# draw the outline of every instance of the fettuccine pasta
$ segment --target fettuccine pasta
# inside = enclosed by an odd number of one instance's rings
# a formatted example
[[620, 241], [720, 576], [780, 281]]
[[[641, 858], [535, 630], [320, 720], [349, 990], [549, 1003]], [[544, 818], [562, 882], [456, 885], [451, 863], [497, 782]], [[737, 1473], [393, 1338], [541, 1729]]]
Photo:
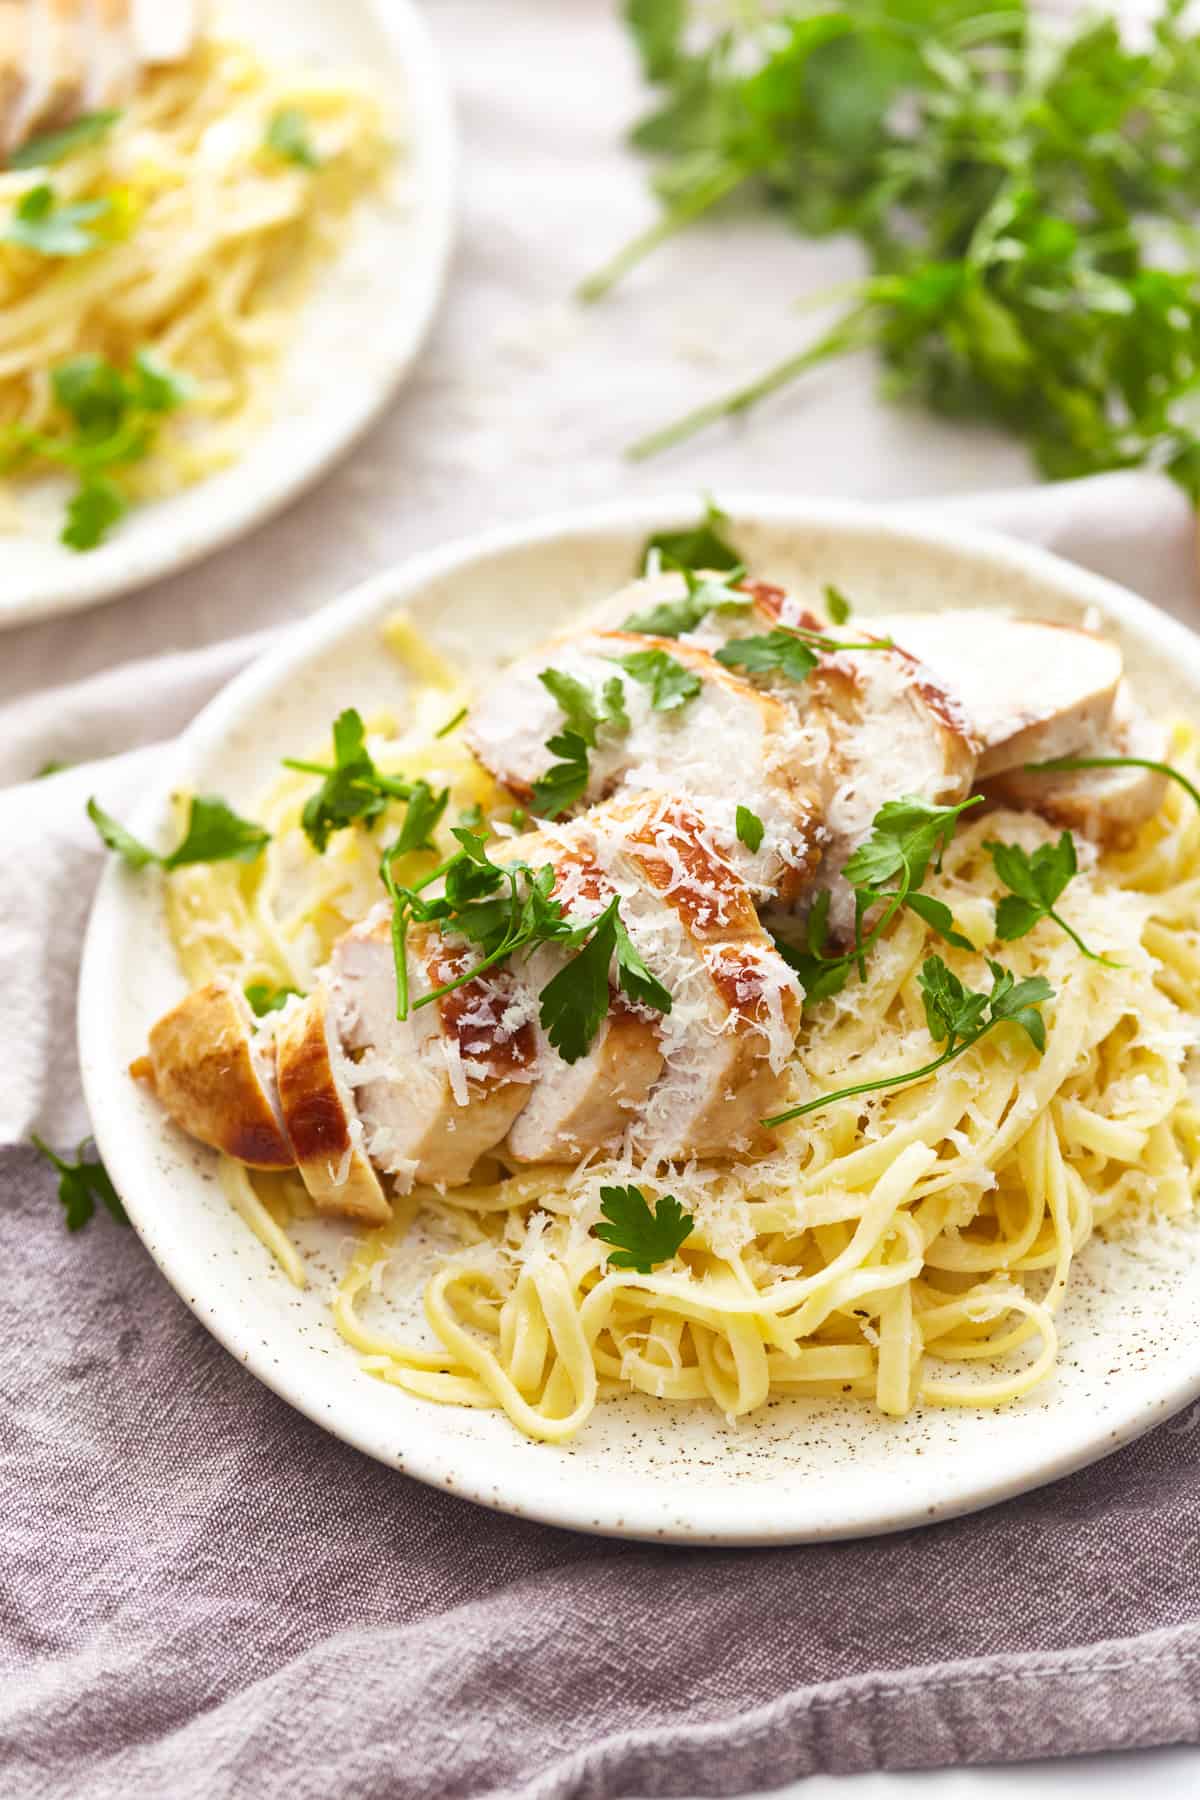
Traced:
[[[530, 1437], [557, 1442], [579, 1431], [599, 1399], [631, 1390], [663, 1400], [707, 1402], [734, 1419], [783, 1394], [855, 1395], [898, 1417], [918, 1405], [993, 1407], [1027, 1394], [1052, 1373], [1059, 1348], [1055, 1323], [1077, 1256], [1095, 1232], [1192, 1212], [1200, 1176], [1200, 1116], [1188, 1077], [1200, 1006], [1200, 814], [1176, 786], [1127, 852], [1089, 855], [1071, 889], [1070, 922], [1119, 969], [1085, 958], [1062, 931], [1042, 927], [1004, 948], [1016, 976], [1045, 975], [1054, 988], [1044, 1057], [1014, 1028], [997, 1029], [931, 1080], [839, 1104], [780, 1128], [775, 1151], [754, 1162], [649, 1169], [606, 1156], [578, 1168], [509, 1169], [493, 1155], [471, 1185], [443, 1194], [424, 1188], [396, 1201], [393, 1222], [362, 1237], [332, 1300], [333, 1322], [369, 1374], [430, 1401], [501, 1409]], [[298, 824], [312, 777], [285, 772], [259, 812], [273, 839], [260, 862], [181, 869], [168, 882], [170, 926], [186, 975], [199, 982], [218, 972], [306, 990], [339, 935], [377, 901], [380, 829], [347, 829], [317, 858]], [[930, 1045], [915, 976], [932, 942], [920, 918], [902, 914], [858, 981], [805, 1013], [783, 1103], [919, 1065]], [[399, 620], [389, 638], [421, 680], [403, 723], [383, 713], [368, 721], [377, 765], [452, 788], [440, 846], [456, 816], [475, 807], [503, 831], [512, 808], [453, 735], [435, 735], [467, 697], [453, 672]], [[1056, 834], [1032, 814], [964, 818], [929, 892], [945, 901], [979, 953], [945, 949], [947, 960], [969, 984], [983, 980], [1001, 889], [983, 841], [998, 834], [1032, 848]], [[611, 1267], [595, 1232], [602, 1184], [632, 1180], [682, 1200], [696, 1224], [674, 1264], [647, 1275]], [[369, 1302], [389, 1264], [404, 1263], [416, 1219], [434, 1222], [449, 1246], [424, 1288], [425, 1342], [380, 1328]], [[288, 1225], [309, 1210], [297, 1175], [257, 1176], [239, 1168], [231, 1200], [293, 1281], [305, 1277]], [[1196, 770], [1196, 737], [1181, 728], [1172, 752], [1178, 768]], [[419, 852], [401, 878], [414, 880], [436, 860]]]

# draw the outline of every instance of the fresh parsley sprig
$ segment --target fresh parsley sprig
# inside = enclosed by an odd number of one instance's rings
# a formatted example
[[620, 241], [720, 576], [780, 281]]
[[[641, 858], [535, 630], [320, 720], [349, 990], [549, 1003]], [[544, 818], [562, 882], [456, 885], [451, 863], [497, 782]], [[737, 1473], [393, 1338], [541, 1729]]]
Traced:
[[695, 1221], [671, 1194], [660, 1197], [652, 1211], [642, 1190], [637, 1185], [603, 1186], [600, 1190], [602, 1223], [595, 1225], [595, 1236], [611, 1247], [606, 1261], [615, 1268], [650, 1274], [656, 1266], [673, 1258], [694, 1229]]
[[308, 116], [300, 107], [286, 106], [275, 110], [268, 121], [264, 137], [264, 147], [278, 158], [297, 167], [310, 171], [319, 169], [323, 162], [312, 141]]
[[[653, 976], [632, 942], [620, 917], [618, 900], [614, 897], [601, 915], [584, 929], [590, 933], [582, 950], [551, 979], [540, 992], [540, 1020], [553, 1047], [566, 1062], [573, 1063], [586, 1054], [610, 1006], [609, 968], [615, 957], [620, 991], [639, 1003], [666, 1015], [673, 1009], [670, 992]], [[574, 939], [582, 928], [575, 927]]]
[[[336, 718], [332, 730], [334, 765], [284, 757], [282, 765], [297, 772], [321, 775], [321, 785], [305, 803], [301, 817], [302, 829], [318, 854], [324, 854], [332, 834], [357, 822], [371, 826], [392, 800], [408, 801], [411, 807], [419, 787], [425, 796], [417, 802], [424, 818], [433, 799], [426, 783], [414, 783], [380, 772], [366, 747], [366, 730], [361, 716], [355, 708], [347, 708]], [[449, 797], [441, 794], [432, 823], [436, 823]], [[408, 847], [421, 847], [428, 832], [422, 829], [417, 842]]]
[[128, 1226], [128, 1217], [107, 1171], [101, 1161], [88, 1159], [84, 1154], [90, 1140], [84, 1140], [76, 1150], [77, 1161], [72, 1163], [57, 1154], [35, 1133], [31, 1141], [42, 1157], [48, 1161], [59, 1174], [58, 1197], [64, 1210], [67, 1231], [75, 1232], [87, 1225], [94, 1214], [97, 1200], [102, 1204], [116, 1223]]
[[[646, 966], [621, 920], [616, 897], [594, 920], [574, 920], [552, 895], [557, 873], [551, 863], [536, 869], [522, 860], [499, 866], [488, 858], [485, 835], [460, 827], [452, 832], [463, 848], [412, 887], [396, 883], [393, 866], [398, 847], [384, 851], [380, 875], [393, 902], [392, 939], [397, 989], [397, 1018], [407, 1018], [410, 1006], [406, 948], [412, 923], [432, 924], [479, 947], [480, 959], [453, 979], [410, 1002], [412, 1011], [428, 1005], [516, 955], [549, 942], [577, 952], [547, 983], [539, 995], [541, 1022], [555, 1050], [570, 1064], [586, 1054], [610, 1005], [609, 971], [615, 957], [619, 987], [630, 999], [663, 1013], [671, 1012], [672, 996]], [[427, 892], [439, 880], [442, 885], [436, 896]]]
[[886, 1076], [845, 1087], [767, 1118], [762, 1123], [770, 1129], [825, 1108], [844, 1099], [903, 1086], [925, 1079], [966, 1052], [1001, 1024], [1011, 1023], [1023, 1030], [1040, 1055], [1044, 1052], [1046, 1040], [1045, 1022], [1039, 1008], [1053, 997], [1052, 986], [1040, 975], [1018, 981], [1011, 971], [988, 958], [993, 983], [990, 993], [968, 989], [938, 955], [925, 958], [918, 976], [928, 1026], [934, 1042], [946, 1045], [938, 1057], [916, 1069], [897, 1076]]
[[985, 11], [971, 0], [882, 0], [872, 5], [743, 7], [715, 14], [695, 0], [630, 0], [625, 11], [659, 101], [633, 132], [634, 144], [655, 159], [661, 217], [580, 290], [594, 300], [650, 251], [737, 192], [741, 202], [772, 209], [785, 226], [816, 238], [839, 232], [858, 237], [872, 268], [835, 325], [762, 376], [639, 442], [633, 454], [652, 454], [710, 423], [740, 414], [830, 358], [873, 347], [884, 361], [889, 395], [909, 397], [948, 417], [990, 420], [1025, 440], [1043, 474], [1056, 479], [1147, 462], [1164, 467], [1194, 496], [1200, 489], [1200, 438], [1188, 404], [1195, 385], [1200, 302], [1190, 250], [1200, 136], [1195, 109], [1200, 37], [1182, 0], [1167, 0], [1136, 46], [1125, 43], [1115, 17], [1092, 13], [1049, 37], [1027, 0]]
[[103, 142], [121, 117], [121, 111], [114, 109], [100, 109], [83, 114], [66, 126], [31, 138], [8, 155], [6, 167], [11, 170], [21, 170], [55, 165], [69, 156]]
[[108, 849], [120, 855], [129, 868], [137, 871], [153, 863], [167, 872], [187, 865], [231, 860], [249, 862], [256, 860], [272, 835], [258, 824], [238, 816], [220, 796], [196, 795], [190, 800], [189, 815], [183, 838], [173, 851], [164, 856], [145, 845], [102, 808], [94, 797], [87, 802], [87, 813]]
[[677, 638], [695, 629], [710, 612], [739, 612], [752, 604], [753, 596], [735, 585], [745, 577], [747, 569], [740, 563], [735, 563], [721, 573], [701, 574], [664, 552], [662, 563], [682, 576], [687, 592], [680, 600], [661, 602], [647, 609], [633, 613], [623, 621], [622, 629], [632, 633], [668, 638]]
[[700, 677], [662, 649], [656, 648], [631, 653], [616, 660], [631, 677], [649, 689], [652, 711], [676, 711], [700, 694], [702, 685]]
[[289, 999], [299, 995], [299, 990], [289, 985], [274, 986], [266, 982], [255, 982], [247, 985], [244, 989], [246, 999], [256, 1017], [264, 1017], [272, 1012], [281, 1010], [286, 1006]]
[[1200, 809], [1200, 791], [1182, 772], [1171, 765], [1156, 760], [1127, 756], [1064, 756], [1058, 758], [1024, 764], [1025, 770], [1031, 772], [1066, 772], [1108, 768], [1141, 768], [1156, 772], [1171, 780], [1185, 791]]
[[693, 526], [657, 532], [648, 538], [639, 557], [639, 572], [645, 573], [664, 562], [695, 571], [700, 570], [728, 571], [742, 567], [744, 559], [724, 535], [730, 523], [729, 517], [710, 496], [706, 496], [704, 514], [699, 523]]
[[585, 794], [590, 778], [590, 764], [587, 742], [575, 732], [563, 731], [547, 739], [546, 748], [559, 760], [551, 764], [533, 785], [531, 799], [532, 810], [541, 818], [556, 819], [573, 808]]
[[1052, 919], [1086, 957], [1112, 970], [1124, 966], [1091, 950], [1075, 930], [1056, 909], [1056, 903], [1077, 872], [1077, 852], [1072, 834], [1064, 829], [1056, 843], [1042, 844], [1029, 854], [1019, 844], [985, 840], [983, 847], [991, 856], [996, 873], [1010, 892], [999, 901], [996, 914], [996, 932], [1001, 941], [1013, 941], [1026, 935], [1044, 919]]
[[742, 804], [737, 804], [735, 816], [735, 830], [739, 840], [753, 855], [759, 850], [764, 836], [764, 824], [761, 818], [749, 808]]
[[[885, 803], [875, 816], [869, 835], [845, 863], [842, 873], [855, 895], [855, 942], [852, 951], [831, 956], [826, 951], [830, 890], [820, 890], [809, 912], [803, 949], [776, 935], [777, 948], [799, 978], [810, 1004], [841, 992], [855, 964], [865, 980], [867, 955], [902, 908], [909, 908], [946, 941], [958, 948], [973, 949], [969, 940], [955, 928], [951, 910], [943, 901], [919, 892], [932, 861], [937, 870], [962, 813], [983, 802], [978, 795], [951, 807], [937, 807], [918, 796], [908, 795]], [[867, 913], [876, 904], [884, 909], [864, 937], [861, 927]]]
[[715, 652], [716, 660], [727, 668], [743, 670], [748, 674], [776, 672], [797, 683], [804, 681], [820, 661], [818, 654], [803, 638], [787, 629], [775, 628], [768, 633], [737, 638], [722, 646]]
[[14, 467], [33, 459], [72, 471], [79, 485], [68, 505], [61, 541], [80, 552], [96, 547], [129, 508], [129, 497], [112, 476], [145, 459], [153, 449], [164, 417], [184, 404], [192, 390], [189, 383], [143, 349], [124, 372], [103, 356], [89, 353], [70, 358], [51, 369], [51, 385], [56, 406], [68, 423], [62, 430], [35, 432], [13, 425], [0, 434], [0, 467]]
[[832, 622], [838, 625], [843, 625], [848, 622], [852, 614], [851, 602], [839, 588], [832, 584], [826, 583], [823, 589], [826, 609]]
[[630, 729], [623, 684], [619, 675], [605, 681], [599, 699], [582, 681], [566, 672], [549, 667], [539, 673], [538, 679], [563, 712], [564, 728], [547, 740], [546, 747], [559, 761], [551, 765], [533, 786], [532, 801], [534, 811], [540, 816], [554, 819], [574, 807], [585, 792], [590, 778], [589, 751], [597, 746], [599, 730], [607, 725], [616, 736]]
[[111, 203], [107, 197], [71, 202], [61, 201], [50, 183], [41, 183], [22, 194], [0, 236], [6, 241], [46, 257], [79, 257], [98, 247], [104, 240], [103, 233], [92, 228], [111, 212]]

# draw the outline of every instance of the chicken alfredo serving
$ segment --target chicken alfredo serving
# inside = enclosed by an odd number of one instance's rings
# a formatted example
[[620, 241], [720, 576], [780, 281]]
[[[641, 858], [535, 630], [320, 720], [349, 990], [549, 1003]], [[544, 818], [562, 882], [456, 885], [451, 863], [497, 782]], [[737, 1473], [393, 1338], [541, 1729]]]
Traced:
[[[220, 1152], [225, 1192], [293, 1280], [306, 1279], [292, 1223], [315, 1210], [367, 1228], [334, 1299], [334, 1320], [372, 1375], [433, 1400], [502, 1408], [529, 1435], [561, 1440], [583, 1425], [597, 1399], [629, 1388], [670, 1400], [707, 1399], [733, 1417], [785, 1392], [861, 1394], [894, 1415], [920, 1404], [994, 1405], [1026, 1393], [1050, 1372], [1071, 1259], [1097, 1228], [1190, 1211], [1200, 1169], [1200, 1124], [1186, 1069], [1200, 1006], [1200, 795], [1192, 785], [1193, 735], [1149, 720], [1127, 687], [1118, 644], [1083, 628], [977, 610], [864, 618], [832, 587], [820, 608], [745, 574], [710, 527], [701, 572], [666, 556], [643, 578], [470, 695], [400, 618], [385, 633], [418, 680], [402, 720], [342, 712], [325, 746], [286, 765], [252, 824], [213, 796], [182, 801], [177, 848], [155, 853], [92, 804], [103, 837], [134, 866], [162, 865], [172, 934], [195, 989], [157, 1023], [134, 1070], [179, 1127]], [[379, 1280], [411, 1258], [423, 1264], [426, 1329], [407, 1343], [377, 1322]]]

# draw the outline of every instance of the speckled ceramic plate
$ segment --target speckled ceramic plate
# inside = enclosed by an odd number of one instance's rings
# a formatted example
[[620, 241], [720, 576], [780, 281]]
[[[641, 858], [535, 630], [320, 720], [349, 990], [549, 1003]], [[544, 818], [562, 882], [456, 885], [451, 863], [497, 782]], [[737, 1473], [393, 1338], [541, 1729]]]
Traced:
[[180, 569], [261, 523], [324, 472], [372, 422], [408, 371], [429, 329], [442, 291], [452, 241], [454, 213], [454, 127], [449, 96], [436, 51], [415, 0], [227, 0], [215, 22], [285, 62], [368, 71], [395, 103], [400, 138], [382, 193], [359, 207], [347, 241], [306, 302], [291, 349], [281, 364], [270, 420], [234, 465], [172, 497], [133, 509], [102, 547], [80, 555], [59, 544], [64, 489], [53, 481], [20, 494], [25, 530], [0, 537], [0, 627], [84, 607]]
[[[312, 1283], [298, 1293], [225, 1204], [209, 1153], [183, 1138], [123, 1071], [144, 1046], [147, 1027], [185, 988], [166, 938], [157, 883], [113, 865], [100, 886], [86, 946], [80, 997], [81, 1064], [99, 1146], [141, 1236], [171, 1283], [213, 1333], [264, 1382], [327, 1429], [397, 1469], [499, 1509], [598, 1532], [709, 1543], [779, 1543], [889, 1531], [981, 1507], [1059, 1476], [1114, 1449], [1200, 1394], [1200, 1284], [1195, 1277], [1196, 1232], [1167, 1226], [1130, 1248], [1093, 1243], [1073, 1272], [1058, 1373], [1031, 1398], [999, 1412], [918, 1410], [902, 1422], [881, 1417], [864, 1404], [785, 1399], [735, 1426], [706, 1409], [629, 1398], [602, 1404], [578, 1440], [562, 1448], [525, 1442], [500, 1413], [451, 1409], [418, 1401], [363, 1374], [327, 1316], [328, 1281], [353, 1246], [346, 1229], [324, 1223], [305, 1228]], [[196, 720], [132, 827], [152, 840], [163, 831], [174, 785], [219, 791], [250, 814], [278, 757], [310, 742], [345, 704], [404, 706], [405, 676], [379, 648], [378, 625], [397, 606], [479, 677], [627, 579], [647, 531], [692, 517], [694, 504], [667, 500], [548, 520], [450, 547], [383, 575], [299, 628], [284, 648], [246, 672]], [[1121, 639], [1140, 691], [1155, 705], [1200, 715], [1200, 641], [1132, 595], [1040, 552], [955, 528], [919, 527], [837, 504], [727, 499], [735, 536], [756, 571], [816, 600], [826, 580], [845, 588], [865, 612], [947, 605], [997, 606], [1074, 620], [1091, 606]], [[385, 1314], [411, 1314], [420, 1274], [437, 1246], [421, 1245], [377, 1304]]]

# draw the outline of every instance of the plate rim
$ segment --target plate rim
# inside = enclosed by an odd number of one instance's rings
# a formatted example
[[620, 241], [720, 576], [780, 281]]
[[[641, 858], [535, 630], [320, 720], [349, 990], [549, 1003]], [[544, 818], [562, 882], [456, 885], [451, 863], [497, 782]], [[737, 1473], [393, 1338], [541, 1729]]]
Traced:
[[415, 0], [357, 0], [391, 42], [407, 80], [405, 124], [423, 170], [422, 211], [429, 250], [417, 269], [416, 298], [405, 337], [399, 338], [392, 368], [332, 434], [296, 456], [288, 461], [282, 478], [239, 499], [235, 493], [217, 523], [172, 545], [158, 543], [139, 553], [136, 539], [111, 547], [122, 554], [90, 560], [85, 554], [70, 566], [72, 577], [51, 572], [36, 586], [25, 584], [21, 597], [10, 600], [0, 593], [0, 631], [40, 621], [51, 621], [123, 596], [180, 573], [266, 524], [318, 483], [372, 429], [407, 378], [432, 330], [447, 284], [459, 224], [459, 146], [454, 104], [448, 75], [430, 27]]
[[[906, 1499], [888, 1511], [875, 1503], [798, 1527], [778, 1523], [741, 1483], [697, 1494], [693, 1519], [681, 1520], [667, 1480], [652, 1492], [604, 1472], [607, 1500], [545, 1495], [532, 1457], [529, 1474], [499, 1490], [477, 1466], [487, 1451], [478, 1444], [386, 1423], [372, 1432], [332, 1418], [321, 1398], [279, 1364], [228, 1295], [203, 1295], [192, 1271], [173, 1268], [156, 1241], [154, 1205], [143, 1205], [137, 1177], [145, 1172], [147, 1190], [156, 1185], [114, 1126], [108, 1102], [124, 1078], [105, 1039], [106, 938], [119, 923], [128, 873], [111, 858], [101, 876], [87, 919], [78, 987], [77, 1042], [85, 1098], [99, 1152], [124, 1198], [137, 1234], [174, 1291], [225, 1349], [278, 1396], [338, 1439], [413, 1478], [501, 1513], [594, 1535], [714, 1547], [790, 1545], [883, 1535], [965, 1515], [1044, 1487], [1115, 1452], [1200, 1397], [1200, 1358], [1150, 1401], [1127, 1402], [1072, 1435], [1070, 1414], [1059, 1447], [1024, 1464], [1009, 1478], [966, 1478], [941, 1500]], [[406, 595], [458, 569], [510, 550], [602, 534], [625, 537], [701, 517], [703, 505], [694, 492], [676, 491], [563, 510], [461, 536], [388, 566], [285, 632], [283, 640], [237, 674], [185, 728], [133, 812], [133, 830], [154, 833], [168, 796], [187, 768], [216, 748], [250, 702], [386, 608], [402, 606]], [[1129, 589], [1038, 546], [925, 510], [727, 490], [720, 505], [733, 519], [766, 526], [833, 527], [980, 557], [1051, 588], [1075, 604], [1097, 603], [1163, 655], [1183, 660], [1200, 682], [1200, 637]], [[779, 1491], [764, 1482], [757, 1492], [777, 1510]], [[417, 1401], [425, 1424], [441, 1409]]]

